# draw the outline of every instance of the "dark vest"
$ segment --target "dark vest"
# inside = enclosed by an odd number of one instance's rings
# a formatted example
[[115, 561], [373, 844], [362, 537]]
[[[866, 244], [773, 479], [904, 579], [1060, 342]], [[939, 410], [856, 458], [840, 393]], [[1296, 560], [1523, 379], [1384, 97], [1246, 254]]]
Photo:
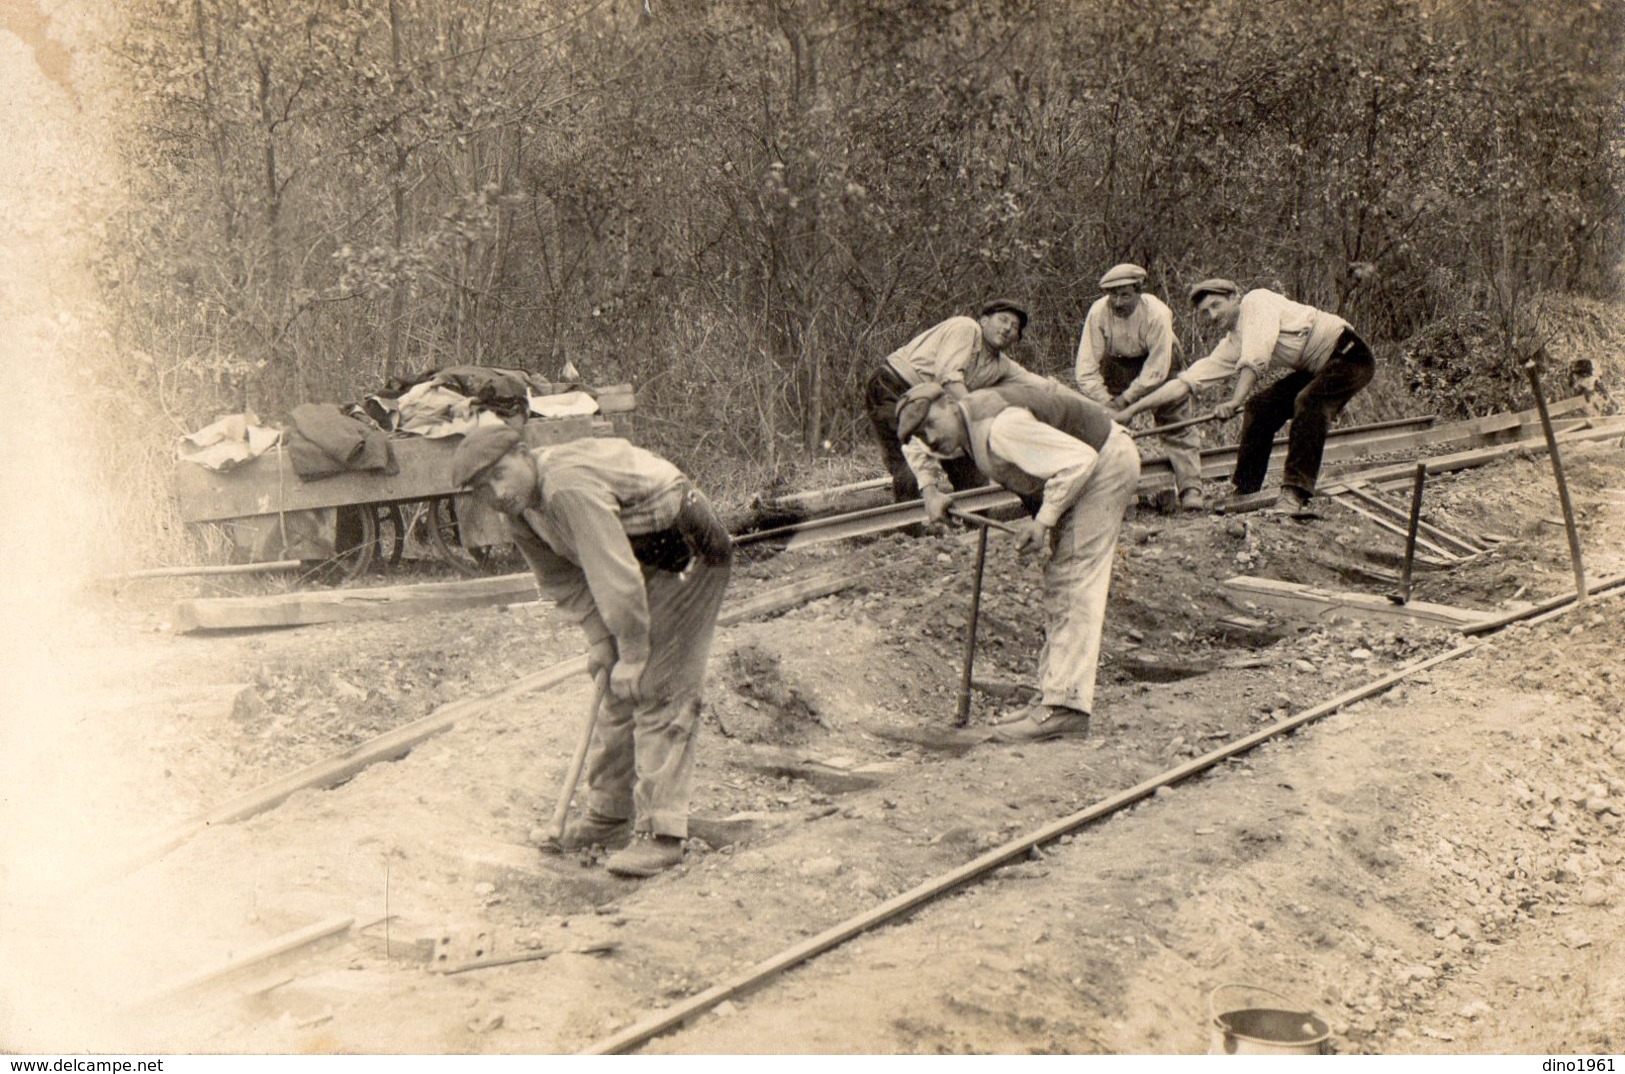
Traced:
[[1042, 496], [1045, 482], [992, 454], [988, 447], [990, 426], [999, 413], [1012, 406], [1026, 408], [1038, 420], [1086, 444], [1098, 453], [1115, 427], [1105, 408], [1072, 391], [1050, 381], [1042, 386], [1020, 383], [1004, 384], [970, 393], [959, 405], [966, 420], [972, 454], [980, 470], [1003, 487], [1018, 494], [1033, 509], [1034, 499]]

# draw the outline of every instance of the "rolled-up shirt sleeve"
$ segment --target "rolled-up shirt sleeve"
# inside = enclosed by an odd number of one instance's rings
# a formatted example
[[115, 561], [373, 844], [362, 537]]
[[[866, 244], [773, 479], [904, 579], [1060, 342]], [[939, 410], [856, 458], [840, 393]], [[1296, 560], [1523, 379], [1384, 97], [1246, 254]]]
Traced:
[[1233, 332], [1221, 340], [1210, 354], [1194, 363], [1176, 378], [1185, 383], [1194, 391], [1199, 392], [1225, 383], [1236, 375], [1239, 345]]
[[935, 487], [945, 492], [951, 490], [951, 483], [944, 469], [921, 440], [916, 437], [912, 437], [901, 446], [904, 457], [914, 474], [920, 488]]
[[990, 451], [1028, 474], [1045, 482], [1043, 502], [1035, 518], [1050, 528], [1056, 526], [1061, 516], [1077, 502], [1098, 461], [1098, 453], [1084, 442], [1040, 421], [1024, 408], [1010, 407], [999, 413], [990, 424], [988, 446]]

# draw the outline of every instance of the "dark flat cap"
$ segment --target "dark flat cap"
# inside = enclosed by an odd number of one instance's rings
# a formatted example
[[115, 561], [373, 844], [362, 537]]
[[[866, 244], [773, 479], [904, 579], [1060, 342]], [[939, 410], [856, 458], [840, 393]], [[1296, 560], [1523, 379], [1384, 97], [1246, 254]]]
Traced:
[[979, 316], [984, 317], [1000, 312], [1010, 312], [1016, 315], [1020, 324], [1020, 330], [1023, 334], [1030, 318], [1025, 308], [1013, 300], [1005, 298], [997, 298], [986, 302], [980, 311]]
[[1194, 284], [1189, 291], [1189, 299], [1193, 306], [1199, 304], [1203, 297], [1208, 294], [1214, 294], [1234, 296], [1240, 294], [1240, 288], [1234, 281], [1223, 278], [1209, 278]]
[[904, 444], [914, 436], [924, 422], [932, 403], [946, 395], [943, 387], [935, 382], [926, 382], [911, 388], [898, 400], [896, 406], [898, 441]]
[[451, 465], [451, 479], [455, 487], [466, 487], [475, 481], [487, 470], [523, 440], [520, 431], [506, 424], [478, 427], [466, 435], [453, 454]]

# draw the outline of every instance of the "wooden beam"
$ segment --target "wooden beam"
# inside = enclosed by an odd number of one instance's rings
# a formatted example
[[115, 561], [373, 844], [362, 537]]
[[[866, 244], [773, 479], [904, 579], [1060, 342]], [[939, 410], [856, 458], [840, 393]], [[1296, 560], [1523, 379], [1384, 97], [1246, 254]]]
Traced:
[[[1345, 488], [1328, 496], [1330, 500], [1360, 515], [1379, 527], [1402, 538], [1407, 538], [1407, 531], [1397, 523], [1366, 508], [1345, 497], [1354, 490]], [[1439, 545], [1428, 539], [1418, 536], [1417, 541], [1418, 547], [1427, 549], [1434, 554], [1436, 562], [1443, 564], [1453, 564], [1461, 558], [1458, 554]]]
[[1480, 624], [1490, 617], [1486, 614], [1427, 602], [1414, 601], [1398, 606], [1384, 597], [1352, 592], [1327, 590], [1265, 578], [1238, 576], [1225, 580], [1224, 586], [1238, 596], [1285, 614], [1308, 619], [1321, 619], [1333, 614], [1397, 622], [1426, 622], [1457, 628], [1464, 628]]
[[485, 578], [395, 586], [299, 592], [254, 597], [200, 598], [177, 602], [172, 611], [172, 622], [177, 632], [297, 626], [329, 622], [375, 620], [532, 600], [538, 596], [534, 575], [527, 572]]
[[[422, 742], [451, 728], [457, 723], [483, 714], [498, 705], [555, 685], [586, 671], [588, 662], [583, 654], [528, 675], [501, 689], [483, 695], [444, 705], [422, 718], [370, 739], [342, 754], [307, 767], [238, 796], [161, 834], [113, 868], [113, 876], [160, 858], [207, 827], [241, 821], [275, 807], [300, 790], [334, 787], [375, 763], [399, 759]], [[844, 590], [864, 580], [861, 574], [831, 573], [763, 593], [722, 610], [717, 623], [722, 627], [778, 613], [806, 602]]]
[[104, 575], [101, 580], [107, 582], [121, 582], [145, 579], [175, 577], [249, 574], [296, 570], [306, 566], [301, 560], [283, 560], [267, 562], [221, 565], [184, 566], [149, 568]]
[[[1524, 430], [1533, 437], [1486, 448], [1479, 448], [1427, 459], [1429, 475], [1477, 467], [1522, 452], [1538, 455], [1546, 450], [1545, 441], [1540, 438], [1537, 425]], [[1396, 485], [1407, 483], [1414, 474], [1415, 460], [1342, 475], [1322, 488], [1320, 492], [1330, 495], [1343, 490], [1353, 484]], [[1592, 428], [1572, 428], [1558, 437], [1560, 443], [1607, 439], [1625, 434], [1625, 418], [1611, 418], [1598, 422], [1591, 422]]]
[[[1476, 544], [1464, 536], [1454, 534], [1435, 525], [1419, 519], [1417, 523], [1418, 532], [1431, 538], [1457, 555], [1471, 556], [1485, 551], [1484, 547]], [[1405, 508], [1384, 499], [1376, 490], [1351, 484], [1345, 491], [1347, 495], [1368, 504], [1390, 520], [1399, 523], [1409, 524], [1409, 515]]]

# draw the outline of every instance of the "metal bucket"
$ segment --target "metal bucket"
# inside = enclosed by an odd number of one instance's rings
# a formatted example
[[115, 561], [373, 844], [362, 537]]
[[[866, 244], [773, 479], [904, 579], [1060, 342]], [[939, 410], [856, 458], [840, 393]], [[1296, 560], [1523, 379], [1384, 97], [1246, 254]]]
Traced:
[[1290, 1005], [1294, 1001], [1268, 989], [1243, 984], [1221, 984], [1208, 993], [1208, 1005], [1211, 1021], [1212, 1037], [1208, 1054], [1305, 1055], [1321, 1055], [1331, 1031], [1327, 1023], [1310, 1011], [1262, 1007], [1247, 1007], [1218, 1012], [1215, 998], [1223, 990], [1239, 990], [1271, 996]]

